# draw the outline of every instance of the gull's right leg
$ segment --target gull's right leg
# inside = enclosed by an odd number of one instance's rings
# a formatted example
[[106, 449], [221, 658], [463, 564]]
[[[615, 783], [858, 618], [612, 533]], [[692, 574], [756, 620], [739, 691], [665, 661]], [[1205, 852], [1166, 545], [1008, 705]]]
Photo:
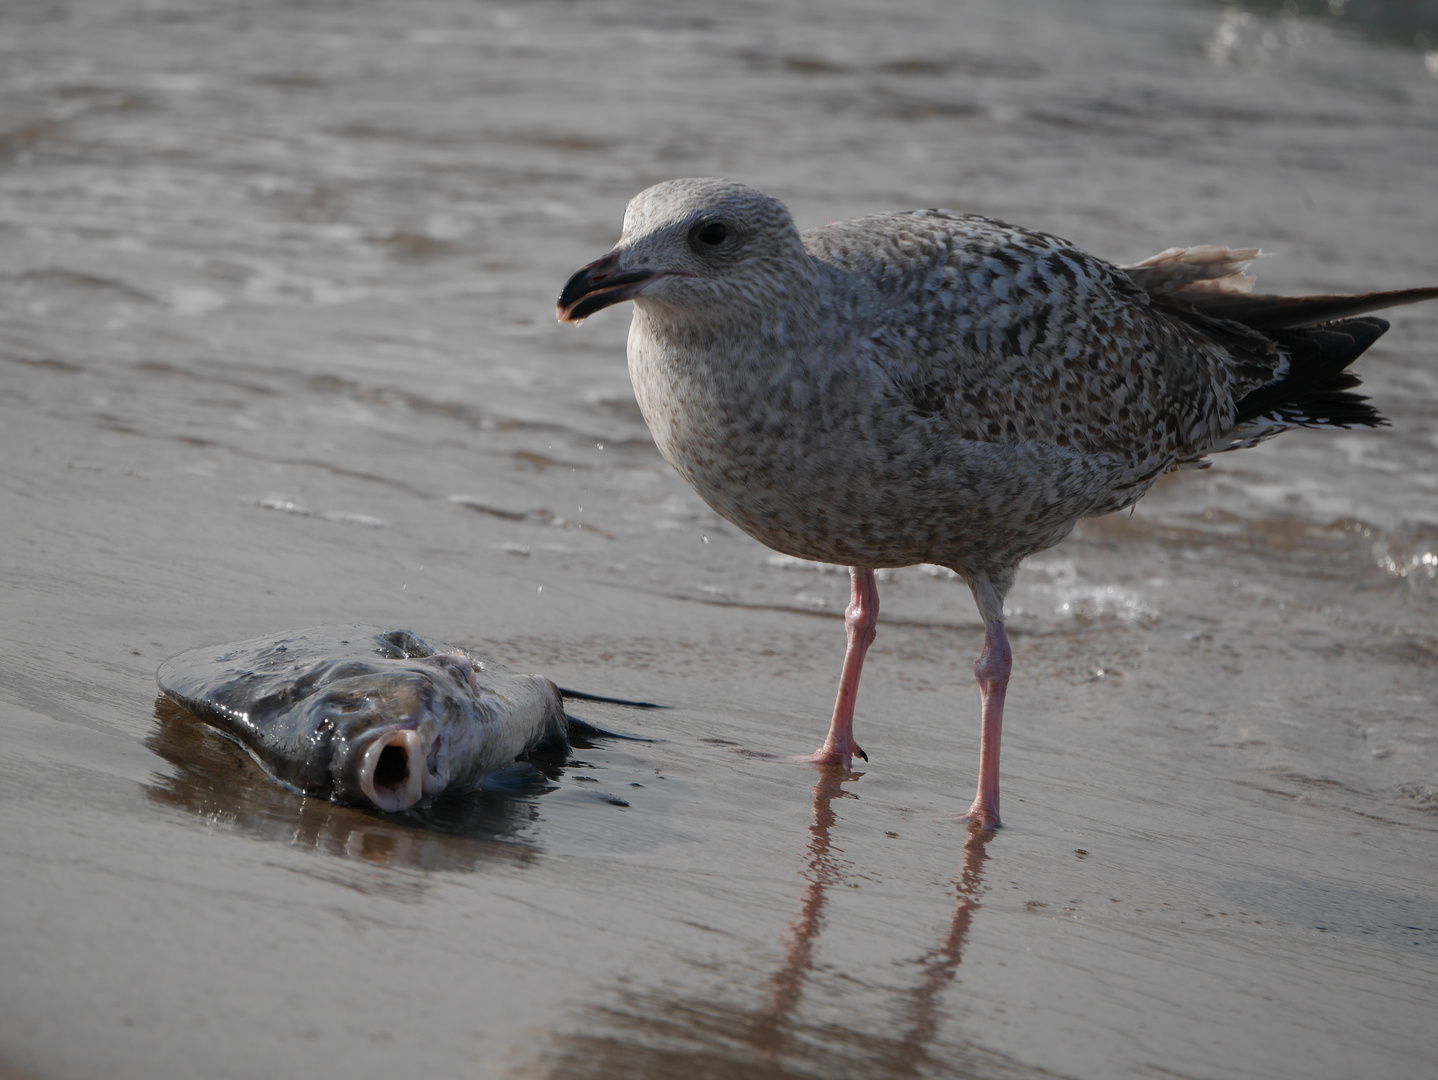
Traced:
[[878, 609], [878, 594], [873, 570], [851, 566], [851, 599], [845, 614], [847, 644], [839, 689], [829, 731], [825, 743], [812, 755], [801, 760], [818, 764], [838, 764], [848, 769], [855, 754], [867, 761], [867, 756], [854, 740], [852, 730], [854, 713], [860, 676], [866, 652], [875, 638]]

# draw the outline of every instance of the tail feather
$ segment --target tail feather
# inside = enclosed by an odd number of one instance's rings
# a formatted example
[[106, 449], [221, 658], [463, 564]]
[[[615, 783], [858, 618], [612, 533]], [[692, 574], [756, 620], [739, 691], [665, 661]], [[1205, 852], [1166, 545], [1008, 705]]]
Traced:
[[1379, 310], [1438, 298], [1438, 286], [1359, 294], [1297, 297], [1225, 292], [1198, 292], [1186, 290], [1176, 294], [1202, 314], [1214, 318], [1236, 322], [1260, 331], [1282, 330], [1315, 325]]
[[1258, 250], [1211, 247], [1172, 248], [1123, 270], [1154, 306], [1183, 321], [1226, 350], [1232, 361], [1232, 372], [1239, 382], [1253, 388], [1237, 401], [1237, 415], [1225, 449], [1249, 446], [1293, 426], [1380, 426], [1389, 423], [1362, 395], [1351, 392], [1361, 381], [1347, 368], [1390, 327], [1384, 319], [1367, 316], [1369, 312], [1438, 298], [1438, 286], [1347, 295], [1289, 296], [1254, 294], [1247, 266], [1262, 254]]
[[1264, 255], [1258, 248], [1231, 249], [1223, 246], [1206, 245], [1184, 248], [1170, 248], [1139, 263], [1128, 265], [1122, 268], [1133, 282], [1150, 295], [1193, 295], [1246, 294], [1251, 292], [1256, 279], [1245, 272], [1248, 265]]
[[1278, 421], [1285, 426], [1381, 426], [1389, 422], [1361, 395], [1349, 392], [1360, 384], [1360, 379], [1346, 368], [1389, 328], [1389, 322], [1375, 317], [1362, 317], [1314, 326], [1272, 330], [1266, 335], [1287, 355], [1288, 362], [1281, 376], [1250, 392], [1237, 403], [1237, 425], [1265, 419]]

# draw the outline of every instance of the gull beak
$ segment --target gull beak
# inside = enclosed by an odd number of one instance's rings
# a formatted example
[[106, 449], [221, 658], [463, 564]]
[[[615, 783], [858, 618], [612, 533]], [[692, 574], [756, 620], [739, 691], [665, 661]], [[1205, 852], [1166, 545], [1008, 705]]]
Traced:
[[635, 297], [661, 273], [647, 269], [622, 270], [620, 266], [621, 249], [615, 249], [601, 258], [583, 267], [568, 280], [557, 300], [557, 317], [560, 322], [579, 323], [601, 309]]

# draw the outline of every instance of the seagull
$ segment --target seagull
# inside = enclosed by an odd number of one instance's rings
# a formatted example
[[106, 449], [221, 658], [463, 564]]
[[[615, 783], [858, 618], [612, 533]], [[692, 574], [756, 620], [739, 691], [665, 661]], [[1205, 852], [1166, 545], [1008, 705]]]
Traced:
[[716, 513], [768, 547], [793, 557], [850, 567], [851, 597], [845, 616], [847, 647], [827, 739], [807, 761], [848, 767], [863, 752], [853, 735], [860, 672], [878, 621], [877, 569], [928, 563], [950, 568], [968, 584], [985, 626], [984, 644], [974, 667], [982, 704], [977, 796], [965, 817], [984, 830], [999, 827], [999, 756], [1005, 694], [1013, 663], [1002, 608], [1021, 559], [1062, 542], [1079, 519], [1130, 507], [1168, 470], [1206, 465], [1210, 454], [1251, 446], [1288, 428], [1378, 426], [1388, 422], [1358, 393], [1348, 366], [1389, 327], [1364, 312], [1438, 297], [1438, 287], [1334, 296], [1283, 297], [1254, 294], [1246, 268], [1261, 252], [1215, 246], [1175, 248], [1123, 268], [1086, 253], [1064, 239], [976, 215], [937, 209], [875, 214], [800, 233], [783, 203], [747, 185], [695, 177], [650, 186], [629, 203], [618, 245], [571, 276], [556, 301], [559, 321], [573, 324], [622, 301], [634, 301], [627, 362], [637, 401], [660, 452]]

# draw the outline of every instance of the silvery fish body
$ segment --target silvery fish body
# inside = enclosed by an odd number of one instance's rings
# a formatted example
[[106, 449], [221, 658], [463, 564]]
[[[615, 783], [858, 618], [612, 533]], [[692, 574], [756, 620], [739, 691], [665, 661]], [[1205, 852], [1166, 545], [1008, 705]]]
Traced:
[[163, 662], [156, 675], [164, 694], [242, 745], [273, 779], [298, 793], [392, 812], [405, 810], [447, 791], [466, 791], [542, 744], [568, 745], [568, 729], [558, 689], [543, 677], [516, 674], [458, 649], [425, 641], [410, 631], [346, 625], [313, 627], [268, 637], [189, 650]]

